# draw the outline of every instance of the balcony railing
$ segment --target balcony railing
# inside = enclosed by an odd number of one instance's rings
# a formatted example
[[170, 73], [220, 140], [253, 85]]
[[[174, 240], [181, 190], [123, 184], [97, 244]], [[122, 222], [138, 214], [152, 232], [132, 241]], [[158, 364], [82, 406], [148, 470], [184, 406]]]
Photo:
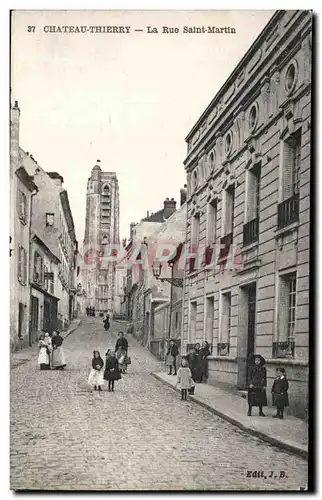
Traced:
[[250, 221], [243, 226], [243, 245], [246, 246], [257, 241], [258, 241], [259, 235], [259, 219], [257, 216], [256, 218]]
[[227, 258], [228, 254], [229, 254], [230, 246], [232, 245], [233, 239], [233, 234], [232, 232], [228, 234], [220, 239], [221, 248], [220, 249], [219, 259], [222, 259]]
[[289, 198], [278, 205], [278, 229], [281, 229], [293, 223], [298, 221], [299, 213], [299, 198], [298, 194], [297, 194]]
[[220, 356], [228, 356], [229, 354], [230, 347], [230, 343], [228, 342], [225, 343], [221, 342], [219, 343], [217, 343], [217, 355]]
[[272, 357], [275, 358], [294, 358], [295, 344], [294, 340], [288, 340], [290, 341], [274, 342], [273, 341], [272, 350]]

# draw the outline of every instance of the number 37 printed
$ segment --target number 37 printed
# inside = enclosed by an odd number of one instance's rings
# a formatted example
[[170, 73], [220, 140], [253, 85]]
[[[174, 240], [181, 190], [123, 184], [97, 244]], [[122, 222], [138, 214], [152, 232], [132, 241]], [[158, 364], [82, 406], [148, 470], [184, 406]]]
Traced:
[[30, 32], [35, 32], [35, 26], [28, 26], [27, 31]]

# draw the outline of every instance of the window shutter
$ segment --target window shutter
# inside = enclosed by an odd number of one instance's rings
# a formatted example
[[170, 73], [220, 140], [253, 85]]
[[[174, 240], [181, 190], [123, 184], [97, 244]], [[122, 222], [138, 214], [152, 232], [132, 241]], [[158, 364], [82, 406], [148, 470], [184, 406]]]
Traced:
[[26, 283], [27, 283], [27, 252], [25, 248], [23, 251], [23, 282]]
[[289, 307], [289, 288], [288, 283], [285, 279], [281, 278], [280, 281], [279, 291], [278, 312], [278, 341], [280, 342], [287, 341], [287, 326]]
[[38, 253], [34, 252], [34, 263], [33, 276], [33, 280], [36, 281], [37, 281], [37, 254]]
[[213, 249], [212, 247], [208, 246], [207, 245], [205, 252], [205, 265], [210, 265], [211, 261], [212, 261]]
[[17, 277], [20, 282], [22, 279], [22, 248], [23, 247], [19, 246], [18, 252], [18, 256], [17, 273]]
[[20, 218], [22, 215], [21, 209], [22, 207], [21, 196], [22, 198], [22, 192], [19, 190], [18, 189], [16, 202], [17, 204], [17, 209], [18, 217]]
[[254, 219], [256, 215], [255, 214], [255, 208], [256, 186], [256, 178], [253, 173], [249, 170], [247, 177], [248, 184], [247, 197], [247, 222], [248, 222]]
[[293, 180], [294, 158], [295, 160], [294, 149], [291, 140], [286, 140], [284, 143], [283, 166], [283, 200], [287, 200], [289, 198], [293, 195]]

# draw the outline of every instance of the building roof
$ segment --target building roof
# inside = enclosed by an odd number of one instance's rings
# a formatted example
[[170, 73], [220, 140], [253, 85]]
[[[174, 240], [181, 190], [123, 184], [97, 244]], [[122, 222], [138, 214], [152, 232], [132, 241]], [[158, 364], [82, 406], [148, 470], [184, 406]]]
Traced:
[[36, 184], [33, 182], [34, 178], [34, 177], [29, 175], [25, 168], [22, 166], [15, 171], [15, 173], [17, 176], [21, 181], [29, 190], [30, 192], [37, 191], [38, 193], [38, 188]]
[[63, 209], [68, 229], [70, 235], [73, 242], [76, 242], [76, 237], [74, 223], [72, 213], [70, 207], [68, 196], [68, 194], [66, 190], [64, 190], [60, 192], [60, 196]]
[[53, 253], [40, 237], [35, 233], [32, 237], [31, 239], [41, 246], [45, 251], [55, 262], [56, 264], [61, 263], [60, 259], [54, 254]]

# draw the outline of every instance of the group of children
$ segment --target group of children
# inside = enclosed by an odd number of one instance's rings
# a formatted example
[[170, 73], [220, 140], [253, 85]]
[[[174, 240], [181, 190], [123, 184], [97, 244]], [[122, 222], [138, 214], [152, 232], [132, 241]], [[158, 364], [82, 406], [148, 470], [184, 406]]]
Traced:
[[104, 382], [108, 382], [108, 392], [114, 392], [114, 385], [115, 381], [121, 379], [121, 374], [118, 361], [115, 355], [115, 352], [110, 349], [105, 353], [105, 369], [104, 366], [104, 362], [98, 350], [93, 351], [92, 368], [89, 376], [88, 383], [90, 385], [94, 388], [95, 391], [102, 391], [102, 386]]
[[[266, 376], [265, 359], [258, 355], [255, 355], [249, 374], [248, 402], [249, 406], [248, 412], [248, 416], [251, 416], [252, 406], [259, 406], [259, 416], [266, 416], [263, 412], [263, 406], [267, 406], [266, 385]], [[289, 406], [288, 392], [289, 386], [284, 368], [281, 367], [276, 369], [276, 377], [273, 383], [271, 391], [272, 395], [272, 404], [276, 407], [277, 411], [273, 418], [284, 419], [284, 408]], [[177, 380], [176, 387], [181, 390], [181, 400], [187, 401], [187, 393], [194, 393], [195, 382], [186, 357], [181, 358], [181, 365], [177, 372]]]

